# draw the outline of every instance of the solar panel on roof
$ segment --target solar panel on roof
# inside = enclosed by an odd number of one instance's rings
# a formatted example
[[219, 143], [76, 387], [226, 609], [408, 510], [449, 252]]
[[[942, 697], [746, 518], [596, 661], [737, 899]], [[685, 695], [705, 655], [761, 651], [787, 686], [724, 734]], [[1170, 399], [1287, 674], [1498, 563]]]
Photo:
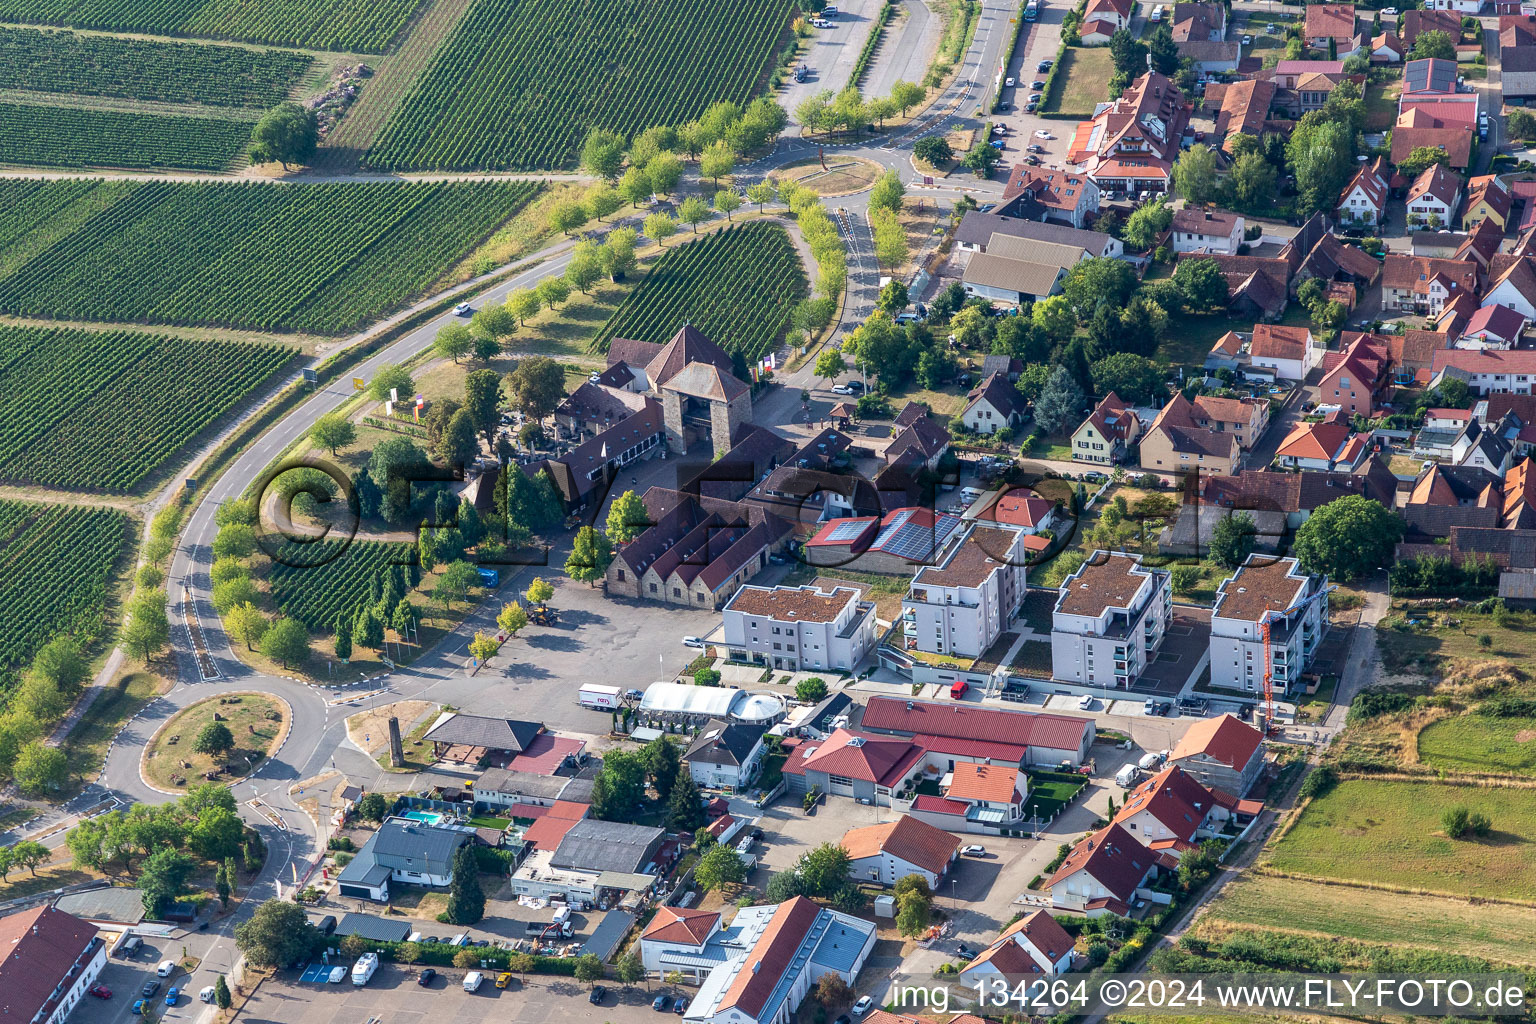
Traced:
[[868, 520], [850, 520], [836, 524], [825, 538], [829, 541], [846, 541], [855, 539], [864, 532], [868, 525]]

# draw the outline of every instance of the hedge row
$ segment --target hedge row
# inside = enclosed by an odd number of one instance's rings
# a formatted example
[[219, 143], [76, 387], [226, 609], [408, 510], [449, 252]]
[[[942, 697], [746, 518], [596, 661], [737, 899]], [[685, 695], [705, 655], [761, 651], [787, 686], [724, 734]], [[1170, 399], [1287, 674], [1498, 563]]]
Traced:
[[[451, 967], [456, 954], [466, 947], [442, 943], [414, 942], [420, 951], [414, 960], [400, 960], [400, 948], [412, 943], [362, 939], [362, 949], [377, 952], [381, 960], [399, 963], [410, 963], [431, 966]], [[579, 957], [562, 958], [533, 955], [529, 973], [552, 975], [573, 976]], [[514, 951], [489, 947], [475, 947], [474, 951], [478, 959], [487, 962], [492, 969], [507, 970], [510, 957]]]

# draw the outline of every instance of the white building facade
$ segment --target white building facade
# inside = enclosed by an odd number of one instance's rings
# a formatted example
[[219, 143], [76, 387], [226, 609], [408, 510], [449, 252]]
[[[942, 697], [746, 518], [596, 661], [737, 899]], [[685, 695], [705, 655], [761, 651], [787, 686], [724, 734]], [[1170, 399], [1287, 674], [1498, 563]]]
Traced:
[[1171, 577], [1168, 571], [1143, 567], [1139, 555], [1098, 550], [1065, 581], [1053, 614], [1052, 641], [1053, 678], [1061, 681], [1116, 688], [1128, 688], [1144, 670], [1165, 637], [1171, 617]]
[[1219, 587], [1211, 624], [1210, 651], [1211, 685], [1248, 693], [1262, 693], [1265, 662], [1264, 622], [1268, 622], [1270, 665], [1273, 689], [1284, 694], [1310, 666], [1328, 626], [1328, 588], [1325, 576], [1304, 573], [1295, 558], [1278, 558], [1251, 553], [1242, 567]]

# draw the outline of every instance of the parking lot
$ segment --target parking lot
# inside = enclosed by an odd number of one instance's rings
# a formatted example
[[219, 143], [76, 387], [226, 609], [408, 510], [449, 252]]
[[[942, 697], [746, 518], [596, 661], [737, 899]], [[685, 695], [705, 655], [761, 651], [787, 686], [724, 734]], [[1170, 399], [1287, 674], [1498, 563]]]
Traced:
[[[206, 1008], [197, 998], [198, 991], [214, 982], [217, 968], [227, 970], [229, 964], [209, 962], [190, 975], [179, 967], [167, 978], [156, 977], [156, 967], [164, 959], [181, 960], [184, 951], [196, 958], [213, 942], [211, 936], [198, 934], [182, 937], [162, 938], [143, 936], [143, 946], [135, 957], [128, 959], [109, 957], [98, 981], [113, 993], [112, 999], [84, 999], [69, 1017], [71, 1024], [130, 1024], [141, 1019], [131, 1011], [134, 1003], [141, 998], [147, 999], [154, 1014], [168, 1022], [195, 1021]], [[175, 1007], [166, 1007], [164, 1000], [172, 986], [178, 987], [179, 996]], [[143, 987], [150, 982], [157, 983], [152, 995], [144, 996]]]
[[[356, 989], [348, 980], [336, 985], [301, 983], [297, 971], [284, 971], [261, 984], [240, 1016], [252, 1024], [365, 1024], [382, 1021], [391, 1024], [424, 1024], [428, 1021], [452, 1021], [464, 1024], [480, 1022], [655, 1021], [658, 1017], [649, 1004], [654, 992], [639, 986], [627, 992], [614, 985], [600, 1007], [588, 1003], [588, 986], [572, 979], [530, 975], [525, 981], [514, 978], [508, 989], [499, 991], [489, 979], [474, 994], [463, 991], [462, 980], [467, 971], [440, 967], [438, 976], [426, 988], [417, 984], [417, 968], [383, 964], [367, 986]], [[654, 981], [649, 989], [660, 990]]]

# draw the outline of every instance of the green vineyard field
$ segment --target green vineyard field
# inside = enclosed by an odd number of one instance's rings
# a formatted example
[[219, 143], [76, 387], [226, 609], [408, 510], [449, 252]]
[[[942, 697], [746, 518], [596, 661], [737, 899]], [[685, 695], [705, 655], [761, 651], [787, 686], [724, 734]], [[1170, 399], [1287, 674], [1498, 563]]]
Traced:
[[422, 0], [0, 0], [0, 21], [177, 36], [222, 39], [364, 53], [384, 53], [400, 34]]
[[278, 50], [258, 50], [237, 46], [172, 43], [24, 28], [0, 28], [0, 89], [99, 96], [170, 103], [198, 103], [215, 106], [268, 108], [282, 101], [314, 61], [308, 55]]
[[[38, 183], [0, 180], [0, 311], [18, 315], [94, 321], [223, 326], [336, 335], [356, 328], [422, 293], [538, 191], [538, 182], [329, 183], [300, 185], [154, 182], [118, 190], [106, 204], [74, 182]], [[48, 233], [46, 244], [36, 244], [26, 226]], [[27, 249], [20, 258], [11, 259], [11, 245]], [[54, 228], [57, 217], [67, 218], [69, 230]], [[84, 215], [73, 214], [83, 204], [96, 204]]]
[[768, 223], [752, 223], [713, 233], [669, 251], [608, 319], [590, 346], [593, 353], [605, 352], [614, 337], [665, 343], [686, 321], [729, 352], [740, 352], [749, 363], [766, 353], [785, 332], [793, 306], [807, 295], [807, 282], [794, 245], [780, 225]]
[[129, 542], [129, 518], [118, 510], [80, 505], [51, 505], [0, 500], [0, 618], [6, 625], [0, 632], [0, 690], [7, 689], [41, 646], [58, 633], [72, 633], [84, 640], [95, 639], [101, 632], [110, 579]]
[[169, 116], [88, 109], [0, 103], [0, 164], [57, 167], [153, 168], [218, 171], [227, 168], [242, 152], [250, 138], [255, 122], [202, 117]]
[[394, 563], [406, 564], [417, 556], [411, 544], [353, 540], [334, 560], [327, 560], [339, 542], [320, 541], [315, 543], [288, 543], [276, 553], [269, 576], [273, 601], [283, 614], [302, 622], [313, 633], [330, 633], [339, 613], [346, 611], [350, 619], [355, 607], [368, 603], [372, 576]]
[[477, 0], [390, 120], [366, 162], [380, 169], [545, 169], [571, 165], [588, 130], [595, 125], [631, 135], [654, 125], [683, 123], [702, 114], [711, 103], [725, 99], [744, 105], [762, 85], [789, 23], [791, 4], [784, 0], [582, 0]]
[[0, 394], [7, 396], [8, 413], [0, 419], [0, 478], [7, 482], [123, 492], [140, 483], [200, 432], [229, 411], [296, 354], [285, 346], [177, 339], [130, 331], [109, 332], [0, 326]]

